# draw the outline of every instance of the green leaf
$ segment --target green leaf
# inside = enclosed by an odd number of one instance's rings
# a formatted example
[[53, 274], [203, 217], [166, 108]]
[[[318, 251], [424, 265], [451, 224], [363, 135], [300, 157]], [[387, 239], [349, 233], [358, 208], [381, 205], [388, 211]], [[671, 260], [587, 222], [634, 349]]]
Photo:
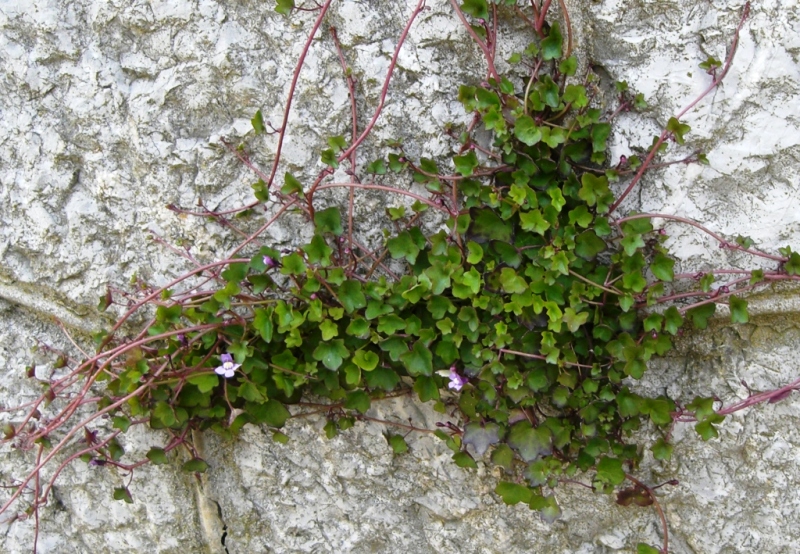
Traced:
[[348, 280], [340, 285], [338, 292], [338, 298], [348, 315], [357, 309], [365, 307], [367, 304], [366, 298], [362, 290], [362, 285], [359, 281], [353, 280]]
[[521, 502], [529, 503], [531, 498], [531, 488], [511, 482], [504, 482], [500, 481], [495, 489], [495, 493], [500, 496], [504, 503], [508, 505], [514, 505]]
[[677, 143], [683, 146], [684, 142], [684, 135], [691, 130], [690, 126], [685, 124], [680, 123], [675, 117], [671, 117], [668, 122], [667, 126], [667, 130], [671, 132], [674, 136]]
[[209, 467], [208, 463], [203, 460], [199, 458], [195, 458], [186, 462], [182, 465], [182, 469], [187, 472], [204, 473]]
[[488, 19], [489, 15], [488, 10], [488, 5], [486, 0], [464, 0], [461, 6], [461, 10], [465, 13], [479, 19]]
[[642, 411], [647, 411], [654, 424], [662, 426], [670, 424], [673, 420], [671, 414], [675, 407], [674, 403], [670, 400], [662, 398], [656, 399], [651, 398], [643, 400], [644, 410]]
[[262, 403], [266, 400], [263, 394], [259, 390], [257, 386], [251, 382], [243, 382], [239, 387], [239, 396], [245, 399], [245, 400], [257, 403]]
[[277, 0], [277, 4], [275, 10], [278, 14], [287, 15], [294, 9], [295, 5], [294, 0]]
[[494, 240], [505, 242], [511, 242], [512, 232], [512, 228], [510, 223], [501, 219], [494, 210], [487, 208], [470, 208], [470, 214], [471, 222], [468, 229], [467, 234], [469, 238], [478, 243], [484, 243]]
[[464, 468], [468, 468], [477, 469], [477, 464], [470, 454], [466, 452], [462, 451], [454, 454], [452, 458], [458, 467]]
[[420, 247], [415, 242], [409, 231], [402, 231], [399, 235], [387, 241], [387, 247], [393, 258], [405, 258], [408, 262], [412, 264], [415, 262], [420, 251]]
[[571, 103], [573, 107], [580, 108], [586, 107], [589, 102], [586, 92], [586, 88], [581, 85], [575, 85], [571, 84], [566, 87], [563, 97], [563, 101], [566, 102]]
[[601, 481], [615, 486], [621, 484], [625, 479], [625, 473], [622, 467], [622, 460], [615, 458], [607, 457], [603, 457], [596, 466], [597, 478]]
[[584, 228], [588, 228], [591, 224], [594, 217], [588, 210], [585, 205], [582, 204], [568, 212], [569, 221], [571, 225], [577, 225]]
[[591, 130], [592, 146], [594, 152], [604, 152], [606, 149], [606, 142], [611, 130], [611, 127], [609, 123], [598, 123], [593, 126]]
[[519, 140], [528, 146], [532, 146], [540, 142], [542, 138], [542, 132], [531, 117], [526, 115], [522, 115], [516, 120], [514, 128], [514, 136]]
[[286, 172], [284, 178], [284, 184], [281, 190], [282, 193], [288, 195], [295, 193], [302, 194], [303, 190], [301, 183], [293, 176], [290, 173]]
[[388, 443], [392, 449], [394, 454], [402, 454], [408, 451], [408, 446], [404, 438], [400, 435], [388, 434], [386, 438]]
[[547, 61], [559, 58], [562, 56], [562, 47], [563, 39], [558, 22], [554, 22], [547, 37], [540, 44], [543, 60]]
[[129, 428], [131, 423], [129, 419], [125, 416], [117, 416], [113, 418], [113, 428], [120, 429], [124, 434]]
[[751, 276], [749, 280], [749, 284], [752, 285], [760, 282], [764, 280], [764, 274], [763, 270], [760, 269], [751, 271]]
[[640, 403], [641, 399], [638, 395], [630, 393], [630, 392], [626, 386], [617, 394], [616, 400], [619, 410], [620, 416], [624, 418], [636, 416], [640, 413]]
[[528, 231], [532, 231], [540, 235], [544, 235], [545, 231], [550, 227], [550, 223], [543, 217], [542, 213], [538, 208], [527, 212], [520, 212], [519, 215], [522, 229]]
[[438, 385], [433, 377], [425, 376], [420, 376], [416, 378], [413, 388], [418, 395], [421, 402], [427, 402], [431, 400], [439, 400], [440, 397]]
[[657, 442], [650, 448], [653, 453], [655, 459], [660, 460], [668, 460], [671, 458], [674, 446], [666, 442], [663, 438], [659, 438]]
[[666, 282], [671, 282], [674, 278], [674, 273], [673, 269], [675, 261], [659, 252], [655, 256], [650, 268], [656, 278]]
[[109, 455], [113, 461], [119, 461], [124, 454], [124, 449], [115, 438], [108, 443], [108, 449]]
[[161, 448], [153, 447], [147, 452], [146, 456], [148, 460], [155, 465], [162, 465], [168, 463], [168, 459], [165, 450]]
[[339, 163], [336, 154], [333, 149], [326, 149], [321, 152], [321, 158], [322, 163], [329, 166], [334, 169], [339, 168]]
[[309, 244], [303, 246], [302, 250], [306, 252], [308, 261], [309, 263], [317, 265], [327, 266], [331, 264], [331, 257], [333, 250], [328, 245], [323, 237], [319, 234], [315, 234]]
[[588, 261], [594, 260], [597, 255], [606, 249], [606, 243], [595, 234], [594, 230], [588, 229], [575, 238], [575, 254], [580, 257]]
[[469, 241], [466, 245], [469, 253], [467, 257], [467, 262], [471, 264], [476, 264], [480, 262], [483, 258], [484, 253], [482, 247], [477, 243], [473, 241]]
[[359, 349], [354, 353], [353, 361], [358, 367], [367, 372], [374, 370], [376, 368], [379, 361], [379, 357], [376, 353], [367, 350]]
[[261, 134], [265, 132], [265, 127], [263, 117], [260, 109], [255, 114], [251, 121], [252, 126], [256, 134], [257, 135]]
[[719, 434], [716, 428], [715, 424], [721, 423], [724, 419], [724, 416], [715, 414], [705, 420], [696, 424], [695, 427], [696, 432], [700, 435], [703, 441], [707, 441], [713, 438], [717, 438]]
[[471, 176], [474, 170], [478, 165], [478, 160], [474, 151], [469, 151], [468, 153], [462, 156], [455, 156], [453, 159], [455, 165], [456, 171], [465, 177]]
[[312, 354], [314, 359], [322, 362], [325, 367], [332, 371], [337, 370], [341, 365], [344, 358], [347, 358], [351, 355], [345, 346], [343, 339], [337, 339], [332, 341], [320, 343], [315, 349]]
[[121, 500], [127, 503], [132, 503], [133, 501], [132, 497], [129, 491], [126, 487], [120, 487], [114, 489], [113, 496], [114, 500]]
[[344, 407], [348, 409], [353, 409], [364, 415], [369, 410], [371, 402], [368, 394], [362, 390], [355, 390], [347, 394], [344, 404]]
[[661, 554], [662, 551], [659, 549], [651, 546], [644, 543], [637, 543], [637, 554]]
[[362, 375], [360, 368], [353, 364], [349, 363], [344, 367], [345, 382], [350, 386], [354, 387], [358, 385], [361, 381]]
[[254, 312], [253, 327], [257, 330], [262, 339], [269, 344], [272, 340], [272, 338], [274, 327], [272, 320], [272, 315], [273, 311], [272, 308], [264, 309], [255, 307]]
[[503, 431], [500, 426], [495, 423], [489, 422], [471, 422], [465, 425], [462, 440], [463, 444], [472, 446], [478, 456], [483, 456], [489, 446], [496, 444], [502, 439]]
[[419, 375], [429, 376], [433, 375], [432, 354], [429, 348], [421, 340], [415, 342], [411, 350], [403, 354], [400, 358], [410, 376], [421, 376]]
[[481, 274], [479, 274], [474, 267], [467, 272], [465, 272], [461, 275], [454, 275], [453, 280], [453, 286], [452, 290], [453, 294], [456, 298], [467, 298], [478, 294], [482, 284]]
[[[573, 55], [561, 61], [559, 65], [559, 72], [568, 76], [574, 75], [577, 70], [577, 57]], [[578, 107], [583, 107], [581, 106], [575, 106]]]
[[678, 310], [675, 306], [671, 306], [664, 314], [664, 329], [672, 335], [676, 335], [683, 322], [683, 318]]
[[702, 292], [709, 292], [711, 289], [711, 287], [715, 281], [714, 273], [707, 273], [702, 276], [699, 282]]
[[510, 294], [525, 292], [528, 288], [527, 282], [521, 277], [519, 277], [514, 269], [509, 267], [501, 268], [501, 272], [499, 278], [500, 283], [504, 291]]
[[153, 409], [151, 419], [151, 428], [153, 425], [153, 420], [154, 418], [164, 426], [169, 427], [175, 424], [176, 421], [173, 409], [166, 401], [158, 401]]
[[302, 275], [306, 273], [307, 266], [302, 257], [298, 253], [294, 252], [282, 258], [282, 264], [281, 273], [285, 275]]
[[187, 382], [196, 386], [201, 393], [206, 393], [214, 389], [219, 383], [219, 379], [217, 375], [213, 373], [197, 375], [188, 378]]
[[645, 244], [641, 234], [629, 234], [622, 239], [620, 243], [624, 251], [627, 256], [633, 256], [639, 248], [644, 248]]
[[387, 168], [385, 163], [383, 159], [377, 159], [366, 166], [366, 171], [371, 174], [383, 175], [387, 173]]
[[314, 213], [314, 221], [317, 231], [321, 233], [329, 232], [339, 237], [343, 232], [343, 228], [341, 222], [341, 217], [339, 209], [336, 207], [331, 207]]
[[708, 303], [691, 309], [686, 312], [686, 314], [692, 321], [695, 326], [699, 329], [705, 329], [707, 326], [708, 319], [714, 315], [716, 308], [716, 304], [712, 303]]
[[399, 383], [400, 379], [396, 372], [387, 368], [379, 367], [362, 375], [367, 385], [371, 389], [381, 389], [388, 392], [394, 390]]
[[589, 312], [583, 312], [577, 313], [570, 307], [568, 307], [564, 310], [563, 321], [569, 328], [570, 332], [575, 333], [578, 331], [579, 327], [587, 322], [589, 316]]
[[284, 405], [276, 400], [271, 399], [264, 403], [251, 403], [249, 402], [245, 404], [245, 411], [252, 416], [256, 423], [265, 424], [271, 427], [281, 428], [291, 415]]
[[731, 313], [731, 318], [733, 323], [746, 323], [749, 321], [748, 308], [747, 310], [748, 304], [746, 300], [733, 296], [729, 297], [729, 305]]
[[509, 446], [518, 452], [523, 461], [530, 462], [552, 453], [551, 438], [550, 431], [545, 427], [533, 428], [529, 422], [522, 421], [515, 424], [510, 430], [507, 442]]
[[530, 509], [539, 510], [542, 518], [544, 522], [551, 524], [561, 516], [562, 512], [555, 499], [554, 496], [547, 496], [547, 497], [537, 494], [533, 494], [529, 503]]
[[609, 193], [608, 182], [606, 176], [596, 176], [587, 172], [582, 175], [581, 180], [582, 186], [578, 193], [580, 199], [584, 200], [590, 206], [594, 206], [602, 196]]
[[784, 263], [784, 267], [788, 275], [800, 275], [800, 253], [794, 252], [790, 252], [789, 254], [785, 254], [789, 259]]
[[502, 467], [507, 470], [511, 470], [513, 464], [514, 454], [510, 447], [505, 444], [499, 444], [492, 453], [491, 460], [494, 465]]

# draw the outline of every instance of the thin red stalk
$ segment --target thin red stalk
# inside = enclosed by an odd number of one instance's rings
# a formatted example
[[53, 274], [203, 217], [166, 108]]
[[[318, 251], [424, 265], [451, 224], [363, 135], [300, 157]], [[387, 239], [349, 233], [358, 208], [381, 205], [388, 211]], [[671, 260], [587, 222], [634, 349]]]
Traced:
[[[743, 9], [741, 18], [734, 35], [729, 54], [724, 65], [723, 69], [719, 74], [715, 76], [711, 84], [685, 108], [676, 114], [675, 119], [679, 119], [695, 106], [706, 96], [719, 85], [728, 72], [732, 64], [738, 43], [740, 32], [749, 14], [751, 4], [747, 2]], [[641, 179], [647, 169], [663, 143], [672, 133], [665, 128], [658, 139], [651, 149], [645, 161], [639, 169], [635, 176], [620, 196], [609, 208], [609, 213], [611, 213], [620, 205]]]
[[625, 477], [642, 489], [645, 490], [653, 501], [654, 506], [658, 513], [661, 523], [663, 531], [663, 546], [661, 550], [662, 554], [669, 554], [669, 531], [665, 515], [661, 506], [653, 490], [642, 482], [626, 473]]
[[763, 402], [768, 401], [787, 392], [800, 389], [800, 377], [790, 383], [777, 389], [756, 394], [748, 397], [725, 408], [715, 411], [721, 415], [728, 415], [741, 410]]
[[449, 209], [438, 205], [434, 202], [412, 192], [399, 189], [386, 185], [381, 185], [370, 183], [329, 183], [317, 187], [318, 190], [322, 190], [332, 188], [348, 187], [362, 189], [370, 189], [381, 190], [407, 196], [426, 204], [431, 207], [448, 215], [453, 216]]
[[[19, 487], [5, 503], [0, 508], [0, 513], [4, 513], [17, 499], [21, 494], [24, 488], [47, 463], [66, 446], [71, 439], [80, 429], [84, 429], [91, 422], [114, 410], [125, 403], [130, 399], [139, 395], [146, 390], [157, 377], [166, 369], [167, 365], [165, 363], [152, 375], [150, 379], [132, 392], [109, 405], [90, 416], [82, 420], [71, 428], [64, 437], [50, 452], [41, 462], [37, 463], [35, 467], [19, 485]], [[178, 332], [170, 332], [169, 336]]]
[[536, 22], [537, 28], [540, 32], [542, 30], [547, 13], [551, 4], [551, 0], [545, 0], [545, 1], [539, 13], [539, 17]]
[[380, 258], [372, 251], [355, 241], [352, 243], [358, 248], [364, 252], [367, 256], [371, 258], [378, 263], [381, 268], [391, 277], [396, 281], [399, 281], [400, 277], [398, 276], [380, 261]]
[[477, 34], [466, 19], [456, 0], [450, 0], [456, 14], [459, 18], [467, 31], [478, 46], [482, 51], [487, 62], [489, 75], [499, 83], [501, 79], [494, 65], [494, 59], [491, 51], [486, 44]]
[[[546, 360], [548, 357], [541, 355], [537, 354], [533, 354], [507, 349], [501, 348], [497, 350], [501, 353], [515, 355], [535, 359], [542, 360]], [[587, 369], [591, 369], [593, 366], [585, 364], [574, 363], [566, 362], [562, 362], [568, 366], [582, 368]]]
[[568, 10], [564, 0], [559, 0], [560, 5], [564, 18], [567, 29], [568, 39], [568, 44], [566, 53], [564, 57], [569, 58], [573, 49], [573, 39], [571, 23], [569, 16]]
[[745, 248], [735, 243], [729, 241], [693, 220], [684, 217], [664, 214], [648, 213], [636, 214], [615, 220], [615, 224], [620, 225], [625, 222], [637, 219], [658, 218], [682, 222], [690, 225], [704, 232], [716, 240], [727, 249], [742, 251], [758, 257], [761, 257], [783, 263], [787, 261], [787, 258], [773, 255]]
[[292, 201], [280, 207], [276, 214], [257, 230], [248, 237], [245, 241], [240, 244], [229, 253], [228, 256], [234, 256], [243, 249], [246, 245], [255, 240], [281, 216], [287, 210], [298, 203], [298, 199], [293, 199]]
[[[37, 553], [38, 540], [40, 528], [39, 511], [40, 476], [37, 472], [34, 484], [34, 511], [35, 525], [33, 545], [33, 553]], [[37, 454], [36, 463], [38, 464], [41, 460], [42, 453], [44, 449], [44, 445], [40, 445]]]
[[[114, 333], [137, 311], [142, 307], [161, 295], [161, 293], [197, 274], [215, 267], [237, 263], [246, 263], [250, 261], [249, 259], [229, 259], [213, 262], [194, 269], [152, 292], [137, 303], [125, 313], [109, 332], [107, 336], [98, 348], [99, 351], [106, 346], [111, 339]], [[102, 356], [99, 354], [92, 359], [98, 359]]]
[[280, 162], [283, 143], [286, 135], [288, 120], [300, 73], [312, 42], [333, 0], [327, 0], [321, 8], [302, 50], [294, 71], [279, 133], [277, 146], [275, 156], [270, 174], [266, 180], [267, 188], [270, 188], [275, 177]]
[[[51, 491], [58, 476], [66, 467], [70, 463], [76, 459], [80, 458], [82, 455], [96, 451], [99, 449], [104, 447], [120, 434], [122, 430], [114, 430], [111, 435], [99, 443], [82, 450], [71, 455], [65, 460], [61, 462], [52, 475], [41, 497], [44, 501], [49, 496], [49, 492]], [[37, 480], [39, 475], [37, 471]]]
[[[379, 97], [378, 105], [371, 120], [355, 141], [337, 157], [339, 163], [345, 159], [369, 136], [383, 109], [391, 80], [401, 48], [405, 41], [412, 25], [417, 16], [421, 13], [425, 6], [425, 0], [419, 0], [417, 5], [405, 26], [399, 38], [389, 65]], [[313, 195], [319, 187], [322, 180], [329, 172], [325, 171], [317, 178], [306, 194], [307, 200], [310, 208], [312, 203]]]
[[[351, 134], [351, 142], [355, 143], [358, 136], [357, 113], [357, 108], [355, 92], [355, 82], [348, 68], [341, 45], [339, 41], [335, 27], [331, 26], [330, 31], [345, 77], [350, 95], [352, 127]], [[353, 217], [355, 189], [350, 189], [349, 193], [348, 212], [348, 241], [352, 244], [353, 236], [353, 228], [354, 224]], [[351, 175], [355, 176], [357, 169], [357, 149], [353, 149], [349, 157]]]

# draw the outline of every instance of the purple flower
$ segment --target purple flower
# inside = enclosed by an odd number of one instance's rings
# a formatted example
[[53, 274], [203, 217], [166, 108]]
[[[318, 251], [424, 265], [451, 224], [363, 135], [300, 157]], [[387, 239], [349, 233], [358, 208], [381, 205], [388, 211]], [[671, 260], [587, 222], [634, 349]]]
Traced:
[[241, 364], [234, 363], [233, 359], [231, 355], [226, 353], [221, 355], [220, 359], [222, 363], [219, 367], [215, 368], [215, 372], [220, 375], [226, 378], [230, 378], [234, 376], [235, 370], [239, 368]]
[[273, 258], [269, 256], [265, 255], [263, 258], [263, 262], [265, 266], [269, 269], [273, 268], [277, 266], [277, 264]]
[[459, 391], [462, 389], [465, 384], [467, 384], [468, 380], [457, 373], [455, 366], [452, 366], [449, 371], [449, 376], [450, 382], [447, 387], [452, 390]]

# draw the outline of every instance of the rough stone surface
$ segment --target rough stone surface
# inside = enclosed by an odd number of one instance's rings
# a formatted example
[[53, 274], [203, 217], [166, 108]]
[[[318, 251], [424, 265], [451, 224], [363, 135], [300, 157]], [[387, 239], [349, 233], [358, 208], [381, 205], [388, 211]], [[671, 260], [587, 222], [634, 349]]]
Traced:
[[[134, 277], [159, 285], [190, 265], [151, 236], [158, 236], [204, 262], [219, 258], [235, 244], [236, 236], [212, 222], [173, 213], [164, 206], [231, 208], [250, 202], [253, 177], [219, 141], [246, 141], [256, 163], [268, 169], [276, 148], [274, 137], [251, 137], [249, 120], [257, 109], [278, 126], [295, 63], [315, 14], [278, 16], [269, 2], [197, 0], [0, 0], [0, 260], [0, 402], [11, 406], [34, 399], [40, 388], [24, 375], [34, 356], [38, 372], [48, 372], [46, 352], [29, 353], [37, 341], [58, 348], [71, 348], [52, 316], [78, 334], [95, 330], [107, 320], [93, 308], [108, 284], [124, 287]], [[632, 552], [637, 542], [660, 543], [658, 520], [652, 510], [622, 508], [577, 486], [556, 491], [565, 517], [549, 526], [526, 508], [504, 506], [492, 492], [499, 476], [489, 469], [468, 472], [453, 465], [443, 444], [430, 437], [409, 436], [411, 454], [393, 457], [378, 426], [363, 424], [329, 442], [323, 438], [320, 420], [292, 421], [288, 445], [275, 444], [264, 430], [248, 427], [233, 444], [212, 435], [199, 437], [212, 470], [199, 482], [172, 466], [143, 467], [133, 476], [133, 505], [112, 501], [110, 491], [128, 479], [114, 471], [72, 463], [59, 477], [51, 503], [42, 511], [39, 552], [410, 552], [547, 552], [580, 553]], [[800, 242], [800, 39], [797, 0], [765, 0], [754, 4], [732, 68], [723, 85], [685, 118], [692, 127], [688, 149], [671, 148], [677, 158], [697, 147], [709, 150], [709, 167], [674, 165], [649, 175], [624, 207], [692, 217], [725, 236], [748, 235], [766, 250]], [[729, 417], [718, 440], [702, 443], [688, 426], [676, 428], [676, 453], [669, 465], [647, 459], [640, 475], [651, 483], [676, 477], [681, 485], [661, 489], [674, 552], [785, 552], [800, 541], [797, 455], [800, 402], [793, 398]], [[711, 1], [603, 0], [569, 3], [576, 43], [592, 69], [609, 83], [622, 79], [649, 98], [651, 112], [620, 117], [613, 136], [612, 160], [645, 143], [710, 81], [696, 65], [710, 55], [725, 58], [741, 3]], [[458, 84], [483, 78], [481, 59], [445, 0], [431, 1], [412, 29], [373, 138], [358, 154], [363, 165], [382, 153], [385, 139], [403, 139], [411, 155], [444, 159], [453, 149], [443, 125], [467, 120], [454, 96]], [[739, 328], [720, 324], [686, 341], [679, 354], [655, 363], [639, 387], [683, 399], [714, 393], [730, 403], [749, 394], [742, 381], [755, 390], [778, 386], [800, 374], [800, 318], [792, 289], [759, 296], [759, 317]], [[279, 175], [288, 170], [305, 180], [320, 170], [319, 154], [327, 136], [351, 133], [348, 94], [331, 36], [323, 30], [312, 45], [301, 74]], [[359, 129], [371, 119], [392, 51], [414, 2], [342, 2], [334, 2], [323, 28], [334, 24], [358, 84]], [[667, 223], [673, 249], [686, 272], [719, 265], [753, 267], [753, 260], [731, 254], [691, 229]], [[379, 240], [383, 207], [403, 201], [368, 192], [358, 196], [356, 214], [364, 240]], [[374, 415], [431, 426], [443, 416], [410, 401], [377, 405]], [[3, 519], [0, 551], [28, 552], [33, 539], [33, 519]], [[9, 484], [33, 459], [6, 446], [1, 449], [0, 479]], [[134, 456], [163, 441], [161, 435], [135, 432], [126, 437], [126, 446]], [[304, 234], [300, 221], [271, 229], [270, 242], [289, 245]], [[520, 26], [510, 21], [509, 44], [524, 44]], [[336, 190], [325, 198], [340, 203], [347, 194]]]

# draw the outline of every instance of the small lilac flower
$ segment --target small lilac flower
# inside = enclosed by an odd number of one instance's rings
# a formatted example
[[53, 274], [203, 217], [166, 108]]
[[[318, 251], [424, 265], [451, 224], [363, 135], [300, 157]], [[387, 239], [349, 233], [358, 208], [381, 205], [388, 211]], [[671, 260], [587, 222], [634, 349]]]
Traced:
[[216, 368], [215, 367], [215, 372], [220, 375], [226, 378], [230, 378], [234, 376], [235, 370], [239, 368], [241, 364], [234, 363], [233, 359], [231, 355], [226, 353], [221, 355], [220, 358], [222, 365]]
[[448, 388], [456, 391], [460, 391], [463, 387], [468, 382], [466, 378], [459, 375], [454, 365], [450, 367], [449, 374], [450, 383], [448, 384]]
[[273, 268], [277, 266], [277, 264], [273, 258], [269, 256], [265, 255], [263, 258], [263, 262], [265, 266], [269, 269]]

